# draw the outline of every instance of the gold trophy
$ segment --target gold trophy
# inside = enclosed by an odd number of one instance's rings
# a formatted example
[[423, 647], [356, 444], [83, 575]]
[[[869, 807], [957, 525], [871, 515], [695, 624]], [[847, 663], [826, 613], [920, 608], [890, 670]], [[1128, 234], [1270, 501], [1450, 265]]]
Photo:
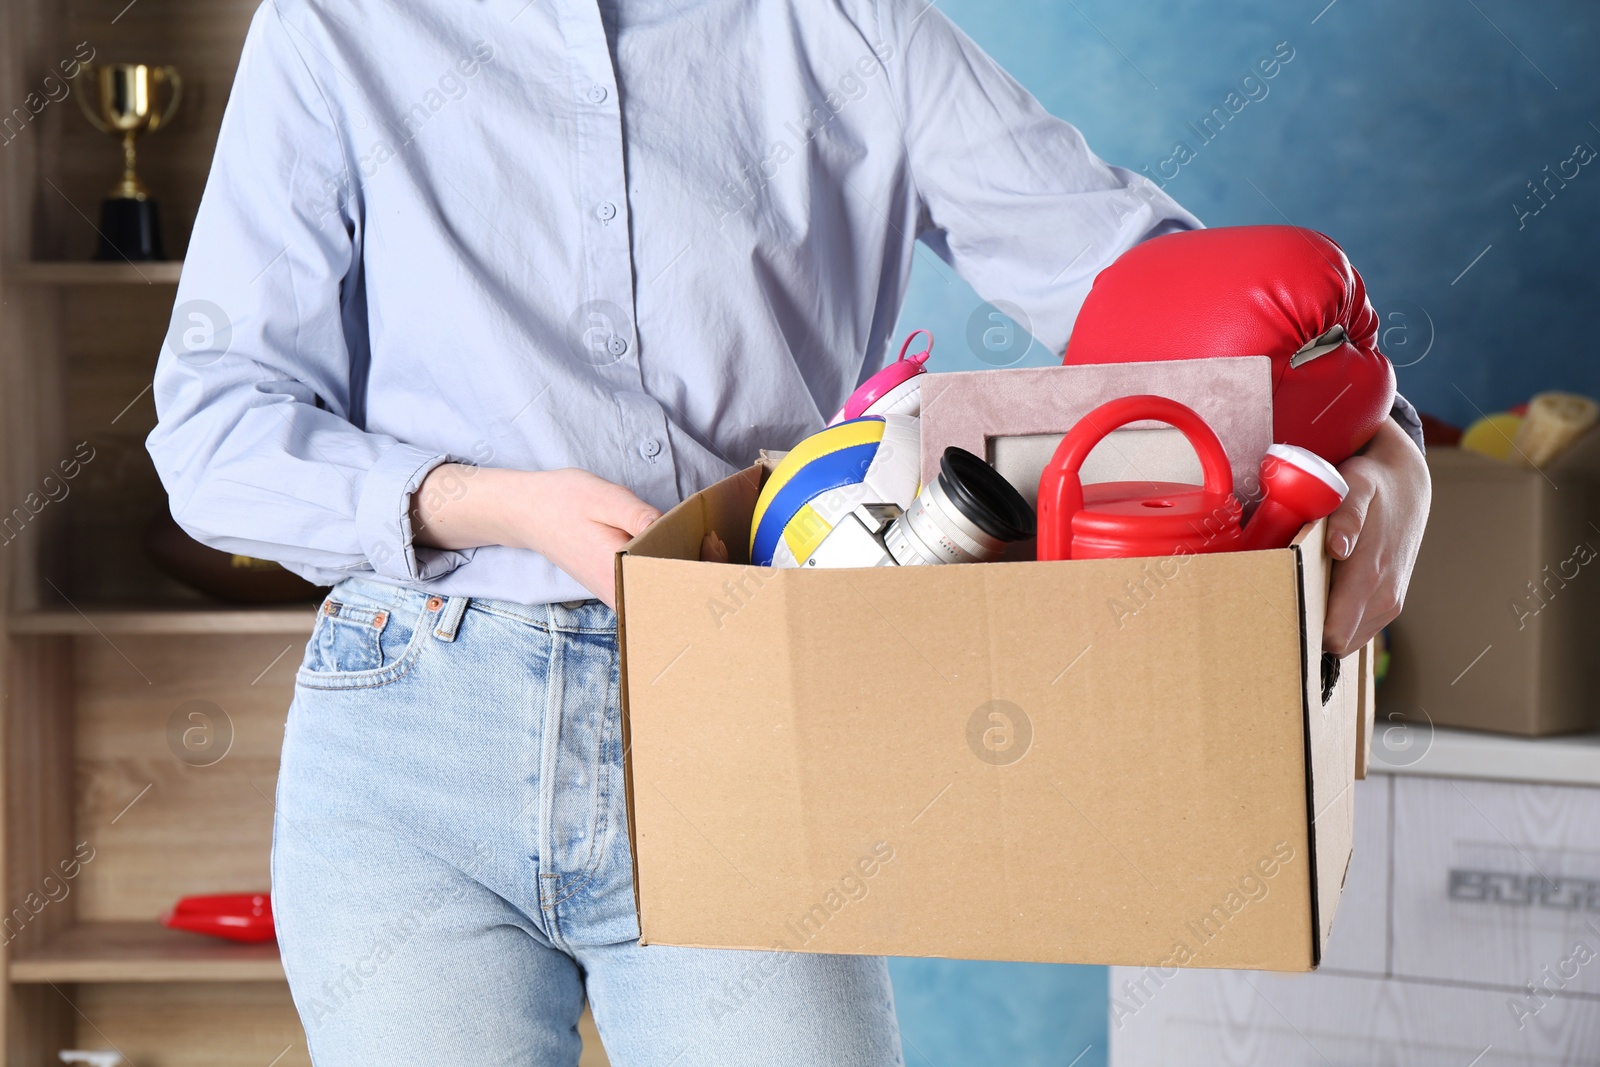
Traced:
[[[98, 260], [126, 260], [140, 261], [165, 259], [160, 230], [158, 206], [135, 173], [135, 140], [169, 124], [182, 96], [182, 82], [175, 67], [128, 63], [84, 65], [76, 80], [77, 100], [85, 115], [98, 130], [121, 139], [124, 159], [123, 175], [102, 204]], [[158, 106], [157, 95], [164, 91], [166, 104]]]

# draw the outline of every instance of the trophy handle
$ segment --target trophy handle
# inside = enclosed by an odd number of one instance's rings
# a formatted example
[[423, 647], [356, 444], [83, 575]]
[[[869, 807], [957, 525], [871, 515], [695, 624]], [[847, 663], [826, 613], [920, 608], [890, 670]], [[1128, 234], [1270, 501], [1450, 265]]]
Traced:
[[84, 63], [73, 81], [77, 83], [77, 92], [75, 93], [80, 109], [92, 125], [101, 132], [110, 134], [115, 132], [94, 109], [89, 100], [89, 90], [94, 84], [99, 72], [98, 68]]
[[182, 80], [179, 73], [175, 67], [168, 65], [152, 69], [152, 80], [157, 83], [166, 82], [170, 88], [170, 98], [165, 108], [157, 115], [153, 115], [147, 129], [152, 132], [167, 125], [177, 109], [182, 97]]

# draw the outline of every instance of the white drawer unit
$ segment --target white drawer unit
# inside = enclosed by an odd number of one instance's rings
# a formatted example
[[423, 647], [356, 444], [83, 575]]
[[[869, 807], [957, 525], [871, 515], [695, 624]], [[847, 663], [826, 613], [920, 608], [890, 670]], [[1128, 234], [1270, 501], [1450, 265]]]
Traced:
[[1326, 970], [1385, 976], [1388, 964], [1389, 891], [1391, 868], [1390, 838], [1392, 778], [1386, 775], [1376, 775], [1355, 783], [1354, 845], [1345, 884], [1321, 967]]
[[[1395, 778], [1391, 970], [1396, 976], [1465, 981], [1498, 987], [1600, 995], [1600, 789], [1448, 779]], [[1528, 1003], [1536, 1007], [1542, 994], [1534, 993]]]
[[[1600, 1004], [1583, 998], [1557, 997], [1519, 1030], [1505, 1010], [1506, 991], [1340, 974], [1279, 975], [1258, 972], [1183, 970], [1133, 1014], [1111, 1025], [1111, 1067], [1372, 1067], [1593, 1067], [1600, 1059]], [[1112, 968], [1112, 992], [1116, 992], [1129, 968]]]
[[1590, 737], [1528, 741], [1440, 730], [1424, 752], [1387, 766], [1375, 744], [1373, 776], [1355, 785], [1355, 846], [1333, 932], [1320, 970], [1310, 976], [1188, 969], [1167, 980], [1143, 967], [1111, 969], [1111, 1067], [1187, 1065], [1394, 1065], [1454, 1067], [1596, 1067], [1600, 1062], [1600, 746]]

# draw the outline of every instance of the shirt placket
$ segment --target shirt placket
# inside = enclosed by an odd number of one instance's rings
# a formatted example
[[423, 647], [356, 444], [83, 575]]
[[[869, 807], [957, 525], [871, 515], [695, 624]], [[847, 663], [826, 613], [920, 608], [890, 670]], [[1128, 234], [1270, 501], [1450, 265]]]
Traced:
[[584, 324], [581, 350], [612, 386], [619, 426], [618, 457], [626, 483], [644, 499], [661, 507], [676, 501], [676, 482], [664, 409], [645, 389], [635, 311], [635, 279], [631, 240], [632, 221], [627, 196], [626, 159], [618, 83], [600, 12], [593, 2], [562, 4], [560, 16], [569, 62], [577, 203], [581, 217], [583, 278], [579, 287], [585, 302], [576, 317]]

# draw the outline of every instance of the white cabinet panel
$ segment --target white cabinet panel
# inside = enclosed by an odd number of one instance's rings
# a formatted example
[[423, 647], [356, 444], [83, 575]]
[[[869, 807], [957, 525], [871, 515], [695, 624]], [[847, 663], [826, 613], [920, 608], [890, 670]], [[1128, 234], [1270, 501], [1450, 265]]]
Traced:
[[[1550, 992], [1600, 994], [1600, 788], [1398, 777], [1394, 779], [1392, 968], [1395, 975], [1469, 982], [1525, 992], [1530, 982]], [[1543, 998], [1526, 995], [1531, 1008]]]
[[1132, 1010], [1118, 1016], [1114, 1005], [1110, 1039], [1110, 1067], [1324, 1067], [1349, 1065], [1411, 1067], [1591, 1067], [1600, 1061], [1600, 999], [1562, 996], [1548, 1000], [1537, 1015], [1519, 1019], [1507, 1008], [1507, 992], [1336, 974], [1285, 975], [1231, 971], [1183, 971], [1134, 1005], [1123, 984], [1139, 975], [1138, 969], [1112, 968], [1112, 994]]
[[1389, 908], [1391, 775], [1376, 775], [1354, 784], [1354, 846], [1343, 892], [1321, 967], [1382, 977], [1387, 971]]

